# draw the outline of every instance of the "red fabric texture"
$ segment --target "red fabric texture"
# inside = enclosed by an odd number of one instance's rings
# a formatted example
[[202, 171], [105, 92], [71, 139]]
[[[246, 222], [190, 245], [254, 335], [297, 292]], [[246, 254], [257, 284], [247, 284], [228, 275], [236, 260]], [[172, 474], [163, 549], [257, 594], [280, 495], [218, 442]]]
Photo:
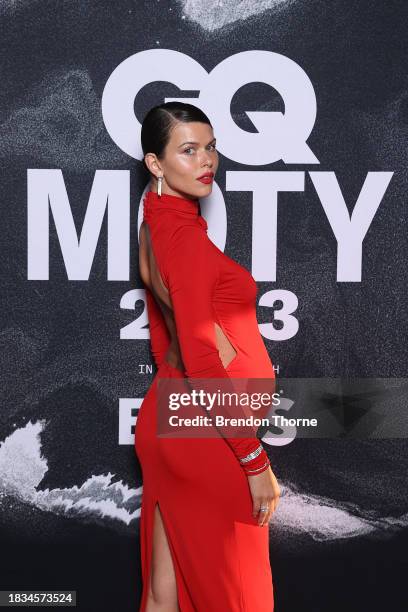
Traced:
[[[269, 465], [268, 456], [257, 437], [200, 439], [161, 439], [156, 435], [157, 421], [157, 383], [161, 376], [184, 378], [194, 384], [194, 379], [211, 378], [233, 379], [241, 377], [269, 379], [274, 384], [275, 372], [258, 327], [256, 312], [257, 285], [250, 272], [222, 252], [207, 236], [207, 223], [200, 213], [198, 201], [165, 194], [161, 196], [149, 191], [144, 198], [144, 220], [148, 225], [155, 261], [170, 295], [184, 370], [178, 370], [166, 362], [165, 357], [170, 344], [170, 336], [161, 310], [150, 290], [146, 289], [151, 348], [158, 372], [142, 403], [136, 423], [135, 446], [143, 471], [143, 492], [141, 518], [142, 567], [144, 588], [141, 610], [145, 608], [151, 565], [151, 552], [154, 506], [159, 503], [175, 566], [179, 603], [182, 612], [202, 611], [273, 612], [272, 576], [268, 556], [268, 526], [260, 527], [252, 513], [252, 503], [247, 476], [263, 472]], [[236, 355], [225, 368], [218, 353], [214, 323], [218, 323], [236, 351]], [[244, 464], [239, 461], [261, 446], [261, 453]]]

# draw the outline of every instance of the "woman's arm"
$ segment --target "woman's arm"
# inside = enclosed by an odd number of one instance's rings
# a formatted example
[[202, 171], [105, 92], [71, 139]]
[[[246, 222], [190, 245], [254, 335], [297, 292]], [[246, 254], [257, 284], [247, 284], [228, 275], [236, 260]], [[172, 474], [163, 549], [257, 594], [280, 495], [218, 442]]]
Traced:
[[[196, 226], [181, 226], [173, 235], [165, 265], [165, 279], [171, 298], [179, 343], [186, 374], [189, 379], [200, 378], [230, 378], [221, 361], [217, 347], [214, 324], [215, 320], [212, 302], [213, 294], [218, 278], [218, 271], [212, 246], [204, 228]], [[255, 436], [246, 438], [225, 438], [235, 454], [245, 472], [249, 475], [255, 475], [269, 468], [269, 459], [259, 440]]]

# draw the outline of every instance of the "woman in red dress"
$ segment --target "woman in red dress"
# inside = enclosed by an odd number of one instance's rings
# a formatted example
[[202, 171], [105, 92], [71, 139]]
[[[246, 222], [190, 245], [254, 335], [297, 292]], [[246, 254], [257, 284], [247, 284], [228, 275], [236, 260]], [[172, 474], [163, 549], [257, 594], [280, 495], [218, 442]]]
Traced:
[[199, 199], [211, 194], [213, 177], [218, 167], [218, 155], [211, 123], [205, 114], [195, 106], [179, 102], [170, 102], [151, 108], [142, 124], [142, 144], [145, 166], [151, 174], [150, 190], [145, 194], [143, 216], [139, 237], [139, 267], [145, 287], [152, 353], [158, 370], [140, 408], [135, 431], [135, 449], [142, 468], [143, 486], [140, 526], [143, 590], [140, 611], [223, 612], [273, 612], [274, 604], [272, 576], [269, 558], [269, 522], [278, 502], [280, 491], [265, 450], [257, 437], [166, 438], [157, 436], [157, 383], [159, 379], [262, 378], [272, 380], [276, 375], [259, 330], [256, 315], [256, 283], [250, 272], [225, 255], [208, 237], [206, 220], [200, 214]]

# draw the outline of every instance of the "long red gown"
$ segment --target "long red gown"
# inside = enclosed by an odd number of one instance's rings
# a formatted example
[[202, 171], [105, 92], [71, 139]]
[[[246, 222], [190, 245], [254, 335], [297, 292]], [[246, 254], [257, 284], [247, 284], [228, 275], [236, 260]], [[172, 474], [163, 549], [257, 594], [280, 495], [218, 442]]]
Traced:
[[[157, 437], [157, 383], [159, 378], [223, 378], [246, 377], [275, 379], [275, 373], [258, 327], [256, 309], [257, 285], [250, 272], [227, 256], [208, 238], [206, 220], [199, 214], [199, 201], [148, 191], [144, 199], [143, 219], [147, 223], [156, 264], [171, 298], [184, 370], [173, 367], [164, 359], [171, 340], [160, 307], [149, 288], [145, 287], [152, 353], [158, 370], [140, 408], [135, 427], [135, 449], [142, 468], [143, 486], [140, 526], [143, 591], [140, 611], [145, 612], [150, 577], [155, 504], [159, 505], [175, 569], [180, 612], [273, 612], [274, 606], [272, 575], [269, 557], [269, 525], [258, 526], [258, 518], [252, 515], [253, 506], [247, 475], [260, 473], [269, 467], [269, 459], [258, 438], [188, 438], [168, 439]], [[218, 323], [237, 353], [225, 369], [217, 349], [214, 321]]]

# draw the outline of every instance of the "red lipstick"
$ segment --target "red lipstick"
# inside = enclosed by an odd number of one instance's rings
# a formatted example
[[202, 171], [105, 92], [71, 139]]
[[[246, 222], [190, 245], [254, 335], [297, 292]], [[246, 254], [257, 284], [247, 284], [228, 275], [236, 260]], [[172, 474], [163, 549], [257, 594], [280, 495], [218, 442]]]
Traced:
[[206, 172], [206, 173], [199, 177], [200, 178], [196, 179], [205, 184], [209, 184], [213, 181], [214, 175], [214, 173], [212, 172]]

